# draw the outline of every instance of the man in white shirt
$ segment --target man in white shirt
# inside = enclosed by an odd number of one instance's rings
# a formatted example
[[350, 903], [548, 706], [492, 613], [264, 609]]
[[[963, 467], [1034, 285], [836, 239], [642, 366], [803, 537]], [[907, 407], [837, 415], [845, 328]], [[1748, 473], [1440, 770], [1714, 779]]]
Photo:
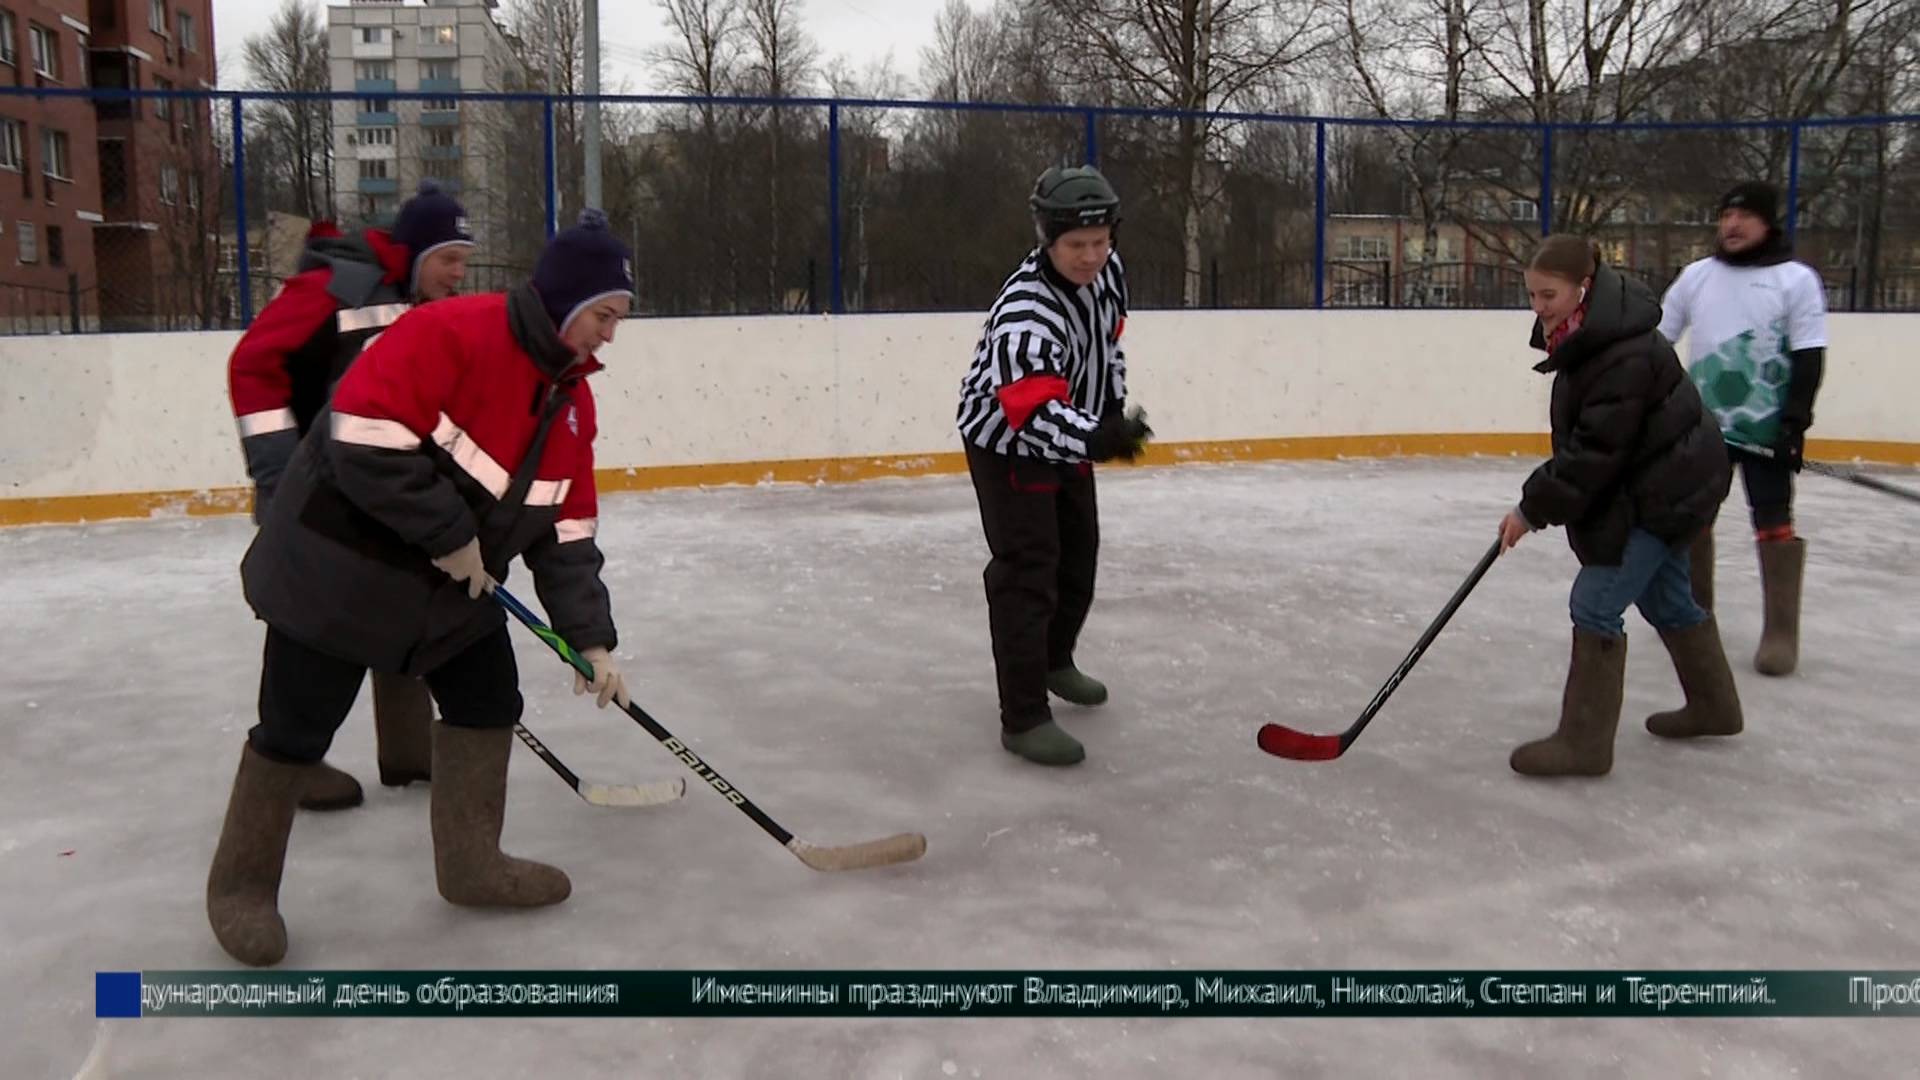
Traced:
[[[1753, 664], [1764, 675], [1786, 675], [1797, 666], [1799, 612], [1806, 543], [1793, 532], [1791, 475], [1801, 468], [1803, 441], [1823, 371], [1827, 341], [1824, 285], [1814, 269], [1793, 259], [1791, 244], [1779, 224], [1779, 193], [1766, 183], [1750, 182], [1734, 187], [1720, 202], [1717, 252], [1686, 267], [1665, 294], [1660, 331], [1672, 342], [1689, 330], [1688, 369], [1708, 409], [1716, 415], [1747, 494], [1758, 550], [1764, 596], [1764, 632]], [[1692, 553], [1692, 579], [1697, 601], [1712, 610], [1713, 549], [1710, 529], [1696, 543]]]

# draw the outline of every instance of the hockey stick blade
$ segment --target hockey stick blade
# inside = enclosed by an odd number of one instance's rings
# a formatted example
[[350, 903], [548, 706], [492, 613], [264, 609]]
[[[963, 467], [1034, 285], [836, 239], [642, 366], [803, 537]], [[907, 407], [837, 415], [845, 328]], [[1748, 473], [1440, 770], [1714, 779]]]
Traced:
[[590, 804], [603, 807], [627, 808], [657, 806], [677, 800], [685, 794], [685, 779], [675, 778], [639, 785], [618, 785], [594, 783], [583, 783], [579, 791], [581, 798]]
[[908, 862], [919, 859], [926, 852], [927, 842], [923, 834], [903, 833], [881, 839], [846, 846], [819, 846], [797, 838], [788, 842], [787, 846], [808, 868], [825, 872], [865, 869]]
[[1261, 750], [1273, 755], [1296, 761], [1324, 761], [1336, 759], [1346, 750], [1341, 736], [1305, 733], [1276, 723], [1266, 723], [1257, 731], [1257, 744]]

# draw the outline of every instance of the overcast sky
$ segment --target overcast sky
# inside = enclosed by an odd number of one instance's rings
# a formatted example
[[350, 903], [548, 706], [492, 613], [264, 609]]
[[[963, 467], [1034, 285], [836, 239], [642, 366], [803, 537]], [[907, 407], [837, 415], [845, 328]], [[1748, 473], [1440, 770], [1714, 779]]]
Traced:
[[[802, 23], [817, 44], [822, 61], [844, 55], [856, 69], [864, 69], [891, 53], [894, 70], [909, 81], [911, 96], [920, 96], [910, 85], [918, 71], [920, 50], [931, 42], [935, 17], [946, 0], [803, 0]], [[626, 81], [636, 93], [656, 90], [644, 66], [645, 50], [667, 39], [662, 13], [655, 0], [601, 0], [603, 49], [609, 88]], [[214, 0], [215, 33], [223, 86], [238, 86], [244, 77], [239, 60], [243, 40], [264, 30], [283, 0]], [[325, 7], [324, 0], [300, 0], [317, 9]], [[969, 0], [976, 9], [991, 6], [984, 0]]]

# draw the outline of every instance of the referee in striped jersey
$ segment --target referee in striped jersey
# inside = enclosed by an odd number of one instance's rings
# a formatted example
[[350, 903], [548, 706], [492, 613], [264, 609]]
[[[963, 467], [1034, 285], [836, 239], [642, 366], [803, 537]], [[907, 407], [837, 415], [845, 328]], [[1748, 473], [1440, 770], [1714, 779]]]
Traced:
[[1127, 311], [1127, 285], [1121, 261], [1112, 249], [1121, 200], [1095, 167], [1051, 168], [1040, 177], [1030, 200], [1039, 244], [1005, 282], [989, 313], [961, 390], [958, 418], [991, 557], [984, 576], [998, 686], [1003, 748], [1040, 765], [1070, 765], [1085, 759], [1084, 746], [1053, 722], [1047, 693], [1089, 707], [1106, 701], [1107, 687], [1076, 668], [1073, 650], [1093, 598], [1099, 531], [1092, 462], [1137, 458], [1152, 433], [1139, 409], [1125, 412], [1125, 363], [1121, 343]]

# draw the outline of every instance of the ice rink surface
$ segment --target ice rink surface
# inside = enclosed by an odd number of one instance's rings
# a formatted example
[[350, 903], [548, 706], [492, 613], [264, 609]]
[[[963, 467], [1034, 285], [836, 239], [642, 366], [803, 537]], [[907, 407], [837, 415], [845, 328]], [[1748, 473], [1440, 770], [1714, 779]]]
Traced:
[[[1106, 707], [1055, 713], [1089, 748], [1084, 766], [1046, 771], [999, 749], [981, 572], [987, 554], [966, 478], [654, 492], [605, 498], [600, 529], [630, 683], [644, 706], [789, 829], [823, 844], [922, 830], [930, 851], [907, 867], [834, 875], [809, 872], [709, 789], [657, 810], [589, 808], [522, 747], [514, 755], [504, 847], [567, 869], [575, 895], [552, 910], [504, 914], [454, 909], [434, 892], [425, 789], [377, 786], [366, 693], [329, 756], [369, 786], [365, 807], [296, 820], [280, 902], [292, 937], [285, 968], [775, 968], [1744, 969], [1920, 967], [1920, 572], [1916, 508], [1856, 486], [1807, 475], [1797, 513], [1809, 548], [1801, 671], [1778, 681], [1751, 672], [1761, 613], [1757, 569], [1739, 488], [1718, 526], [1720, 618], [1745, 705], [1748, 734], [1708, 744], [1662, 744], [1640, 722], [1680, 697], [1659, 639], [1631, 614], [1627, 693], [1613, 775], [1601, 781], [1526, 781], [1507, 770], [1508, 750], [1553, 728], [1569, 646], [1566, 594], [1576, 565], [1559, 531], [1533, 536], [1495, 567], [1360, 742], [1338, 763], [1291, 764], [1254, 748], [1262, 721], [1336, 732], [1353, 719], [1479, 557], [1532, 461], [1499, 459], [1285, 463], [1103, 471], [1101, 583], [1078, 660], [1113, 689]], [[0, 1078], [69, 1078], [105, 1030], [104, 1077], [1341, 1077], [1912, 1076], [1920, 1035], [1912, 1020], [1113, 1019], [643, 1020], [145, 1020], [101, 1026], [92, 1017], [95, 970], [231, 968], [204, 921], [203, 882], [257, 686], [261, 630], [242, 601], [235, 570], [252, 526], [234, 517], [0, 530], [7, 616], [0, 624]], [[682, 775], [680, 765], [627, 718], [570, 696], [570, 675], [535, 639], [516, 631], [529, 727], [588, 780], [632, 782]], [[532, 584], [519, 568], [507, 584], [531, 602]]]

